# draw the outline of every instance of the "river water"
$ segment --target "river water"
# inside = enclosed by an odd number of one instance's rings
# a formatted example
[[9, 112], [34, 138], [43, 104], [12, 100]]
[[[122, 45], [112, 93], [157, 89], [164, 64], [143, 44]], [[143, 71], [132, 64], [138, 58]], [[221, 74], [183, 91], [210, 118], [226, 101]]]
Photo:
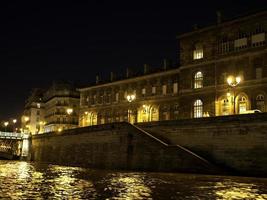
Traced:
[[32, 163], [21, 161], [6, 161], [0, 160], [0, 199], [135, 199], [179, 199], [183, 200], [206, 199], [244, 199], [248, 200], [263, 199], [267, 199], [267, 179], [259, 178], [220, 176], [168, 173], [127, 172], [89, 169], [84, 168]]

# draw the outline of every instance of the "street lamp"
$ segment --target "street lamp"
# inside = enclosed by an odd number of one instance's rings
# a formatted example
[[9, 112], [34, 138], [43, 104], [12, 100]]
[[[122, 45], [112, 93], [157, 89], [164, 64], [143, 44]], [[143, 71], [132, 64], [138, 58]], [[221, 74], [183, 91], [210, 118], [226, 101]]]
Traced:
[[73, 109], [71, 108], [67, 108], [66, 112], [67, 112], [68, 115], [71, 115], [73, 113]]
[[[134, 94], [128, 94], [126, 97], [126, 98], [129, 103], [133, 102], [136, 98], [136, 95]], [[128, 112], [128, 122], [131, 123], [131, 118], [130, 120], [131, 116], [131, 111], [129, 107]]]
[[229, 76], [227, 79], [227, 81], [228, 85], [232, 88], [233, 92], [233, 103], [234, 113], [233, 111], [234, 115], [236, 113], [235, 108], [235, 97], [236, 99], [235, 94], [235, 88], [239, 83], [240, 85], [241, 79], [241, 77], [239, 76], [233, 77], [235, 76]]
[[14, 119], [12, 120], [13, 124], [13, 131], [17, 132], [16, 131], [15, 123], [16, 124], [17, 123], [17, 119]]
[[129, 103], [135, 100], [136, 96], [133, 94], [129, 95], [126, 96], [127, 100]]
[[4, 121], [5, 131], [6, 133], [6, 129], [9, 124], [10, 123], [6, 121], [5, 123]]
[[27, 116], [25, 116], [24, 119], [25, 122], [28, 122], [29, 121], [29, 117]]

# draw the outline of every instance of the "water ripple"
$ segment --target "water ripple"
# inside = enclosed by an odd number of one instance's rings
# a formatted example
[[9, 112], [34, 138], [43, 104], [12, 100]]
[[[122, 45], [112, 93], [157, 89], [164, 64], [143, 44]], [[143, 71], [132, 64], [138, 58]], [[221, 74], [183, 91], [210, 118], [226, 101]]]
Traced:
[[3, 199], [108, 199], [120, 200], [129, 199], [137, 200], [140, 199], [180, 199], [184, 200], [205, 199], [227, 200], [231, 199], [236, 200], [242, 199], [251, 200], [260, 200], [267, 199], [267, 179], [238, 177], [211, 176], [187, 174], [155, 173], [129, 172], [109, 171], [88, 169], [76, 167], [71, 167], [14, 161], [0, 161], [0, 198]]

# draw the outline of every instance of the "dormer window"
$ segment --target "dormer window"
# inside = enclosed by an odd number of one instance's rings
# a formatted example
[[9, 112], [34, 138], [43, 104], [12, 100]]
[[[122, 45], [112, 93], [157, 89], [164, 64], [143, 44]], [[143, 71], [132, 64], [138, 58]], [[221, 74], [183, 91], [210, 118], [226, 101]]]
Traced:
[[195, 44], [193, 52], [193, 59], [195, 60], [204, 58], [203, 57], [203, 45], [198, 43], [196, 44]]

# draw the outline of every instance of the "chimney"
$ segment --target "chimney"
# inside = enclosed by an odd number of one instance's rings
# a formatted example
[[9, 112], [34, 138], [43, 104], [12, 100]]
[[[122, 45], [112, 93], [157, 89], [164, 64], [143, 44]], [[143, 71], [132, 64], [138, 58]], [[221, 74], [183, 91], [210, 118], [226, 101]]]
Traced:
[[96, 84], [98, 84], [100, 80], [100, 79], [99, 75], [96, 75]]
[[149, 65], [148, 64], [144, 64], [144, 74], [147, 74], [149, 71]]
[[110, 81], [114, 81], [114, 73], [112, 72], [110, 72]]
[[167, 59], [164, 59], [163, 62], [163, 70], [167, 70], [168, 66], [168, 62]]
[[217, 16], [217, 24], [221, 24], [222, 20], [222, 16], [220, 11], [218, 11], [216, 12]]
[[126, 71], [126, 78], [129, 78], [130, 74], [130, 70], [127, 66]]

